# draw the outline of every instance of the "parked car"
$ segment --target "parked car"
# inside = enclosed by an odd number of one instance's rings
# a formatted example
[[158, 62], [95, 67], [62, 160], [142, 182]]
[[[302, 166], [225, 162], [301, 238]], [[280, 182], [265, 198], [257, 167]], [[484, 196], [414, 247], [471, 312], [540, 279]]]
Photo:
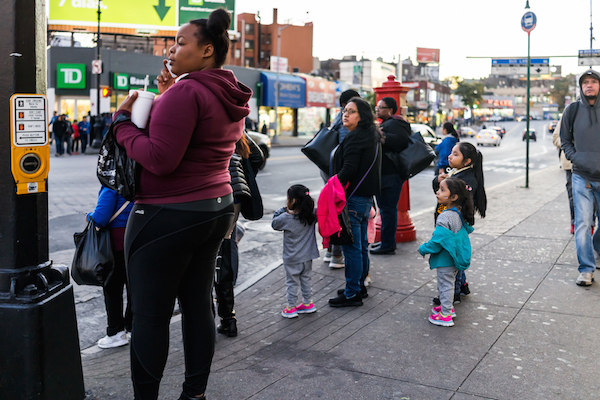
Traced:
[[462, 137], [471, 137], [475, 136], [477, 132], [474, 129], [470, 127], [461, 127], [459, 130], [459, 135]]
[[504, 120], [502, 119], [504, 118], [498, 115], [493, 115], [488, 118], [488, 121], [497, 122]]
[[265, 160], [263, 164], [259, 169], [261, 170], [265, 167], [267, 160], [270, 156], [271, 144], [271, 140], [268, 135], [253, 131], [246, 131], [251, 138], [259, 147], [263, 153]]
[[501, 138], [497, 131], [493, 129], [482, 129], [477, 133], [476, 137], [476, 142], [477, 146], [480, 146], [486, 144], [497, 146], [500, 146], [501, 142]]
[[504, 137], [506, 130], [505, 132], [505, 128], [498, 126], [492, 126], [486, 129], [492, 129], [496, 131], [500, 136], [502, 138]]
[[436, 136], [432, 128], [427, 125], [423, 124], [419, 124], [413, 123], [411, 127], [412, 132], [416, 133], [420, 133], [426, 143], [429, 144], [435, 151], [435, 147], [443, 140]]
[[549, 132], [552, 133], [553, 133], [558, 123], [558, 121], [554, 120], [549, 123]]
[[[537, 141], [537, 138], [535, 129], [531, 128], [529, 130], [529, 139], [535, 141]], [[527, 129], [525, 129], [523, 133], [522, 140], [525, 141], [527, 137]]]

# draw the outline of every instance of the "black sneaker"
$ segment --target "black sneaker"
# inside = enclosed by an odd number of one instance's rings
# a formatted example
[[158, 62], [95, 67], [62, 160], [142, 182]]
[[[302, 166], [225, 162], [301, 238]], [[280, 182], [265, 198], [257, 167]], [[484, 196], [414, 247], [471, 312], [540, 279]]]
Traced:
[[[361, 286], [361, 296], [363, 299], [368, 297], [369, 296], [367, 290], [367, 288], [363, 286], [362, 288]], [[337, 292], [338, 295], [343, 295], [345, 291], [345, 289], [339, 289]]]
[[363, 304], [362, 299], [359, 295], [355, 295], [351, 298], [347, 298], [342, 294], [335, 298], [329, 300], [329, 305], [333, 307], [343, 307], [358, 306], [362, 306]]
[[[460, 293], [459, 294], [455, 294], [454, 297], [453, 304], [458, 304], [461, 302]], [[439, 306], [441, 305], [441, 303], [438, 296], [432, 299], [434, 300], [433, 301], [434, 305]]]
[[468, 284], [469, 283], [465, 283], [465, 284], [461, 286], [460, 290], [460, 294], [461, 293], [465, 295], [469, 295], [470, 294], [470, 290]]

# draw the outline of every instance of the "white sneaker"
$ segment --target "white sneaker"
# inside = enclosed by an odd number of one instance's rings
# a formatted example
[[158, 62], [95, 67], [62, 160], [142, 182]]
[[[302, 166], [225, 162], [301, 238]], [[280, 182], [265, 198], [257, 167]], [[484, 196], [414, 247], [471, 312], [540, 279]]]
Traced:
[[593, 274], [591, 273], [580, 273], [580, 274], [576, 281], [576, 284], [580, 286], [591, 286], [593, 281], [594, 281]]
[[327, 251], [323, 259], [323, 262], [330, 262], [332, 259], [332, 253], [328, 251]]
[[106, 336], [98, 341], [98, 347], [105, 349], [118, 347], [123, 346], [128, 344], [129, 342], [127, 335], [125, 331], [122, 331], [112, 336]]
[[344, 268], [345, 266], [345, 261], [343, 256], [338, 256], [340, 257], [334, 257], [332, 258], [330, 263], [329, 264], [329, 268], [333, 269], [337, 269]]

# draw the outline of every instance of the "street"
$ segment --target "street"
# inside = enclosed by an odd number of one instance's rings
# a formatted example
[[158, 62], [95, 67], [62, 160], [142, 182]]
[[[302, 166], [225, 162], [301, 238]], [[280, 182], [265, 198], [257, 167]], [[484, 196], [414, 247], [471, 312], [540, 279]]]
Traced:
[[[240, 271], [237, 286], [252, 283], [261, 271], [266, 272], [278, 265], [281, 253], [281, 234], [270, 228], [271, 215], [276, 209], [285, 205], [287, 190], [291, 184], [301, 183], [308, 187], [315, 201], [323, 185], [318, 168], [301, 153], [300, 147], [274, 147], [266, 166], [258, 175], [257, 179], [263, 199], [265, 215], [261, 221], [239, 220], [246, 227], [246, 234], [240, 244]], [[58, 158], [52, 157], [49, 184], [50, 251], [57, 256], [56, 261], [69, 265], [74, 247], [72, 234], [83, 229], [86, 225], [84, 215], [94, 209], [100, 185], [95, 175], [96, 157], [89, 154], [85, 156], [65, 156]], [[513, 180], [515, 186], [525, 186], [525, 143], [521, 139], [526, 122], [505, 122], [498, 125], [505, 127], [507, 132], [500, 147], [478, 147], [484, 156], [486, 190]], [[558, 165], [557, 152], [551, 142], [551, 135], [547, 130], [548, 121], [531, 121], [531, 125], [538, 133], [538, 142], [530, 142], [530, 171], [538, 170], [554, 164]], [[434, 210], [435, 200], [431, 187], [434, 171], [432, 166], [410, 180], [411, 217]], [[474, 138], [461, 138], [474, 144]]]

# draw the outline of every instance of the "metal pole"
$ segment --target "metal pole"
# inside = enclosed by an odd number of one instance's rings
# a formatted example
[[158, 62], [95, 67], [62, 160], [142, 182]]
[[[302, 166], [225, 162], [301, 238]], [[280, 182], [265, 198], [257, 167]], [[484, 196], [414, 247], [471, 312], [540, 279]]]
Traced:
[[[102, 133], [100, 117], [100, 74], [96, 74], [96, 86], [97, 90], [96, 101], [96, 115], [94, 119], [89, 121], [92, 128], [92, 133], [93, 138], [90, 145], [93, 148], [98, 148], [101, 146], [102, 138]], [[98, 21], [96, 43], [96, 53], [97, 61], [101, 59], [100, 29], [101, 15], [101, 8], [102, 0], [99, 0], [97, 13], [98, 17]]]
[[275, 131], [272, 140], [273, 143], [279, 143], [278, 138], [278, 131], [279, 127], [278, 120], [278, 111], [280, 88], [279, 84], [280, 80], [280, 58], [281, 36], [281, 31], [290, 25], [287, 25], [283, 27], [278, 27], [278, 33], [277, 54], [276, 77], [275, 100], [275, 105], [274, 109], [275, 113]]
[[590, 50], [594, 49], [593, 48], [593, 39], [594, 41], [593, 35], [592, 16], [592, 0], [590, 0]]
[[528, 32], [528, 41], [527, 76], [527, 103], [526, 128], [527, 132], [526, 137], [526, 179], [525, 188], [529, 188], [529, 153], [530, 131], [529, 133], [530, 125], [530, 32]]

